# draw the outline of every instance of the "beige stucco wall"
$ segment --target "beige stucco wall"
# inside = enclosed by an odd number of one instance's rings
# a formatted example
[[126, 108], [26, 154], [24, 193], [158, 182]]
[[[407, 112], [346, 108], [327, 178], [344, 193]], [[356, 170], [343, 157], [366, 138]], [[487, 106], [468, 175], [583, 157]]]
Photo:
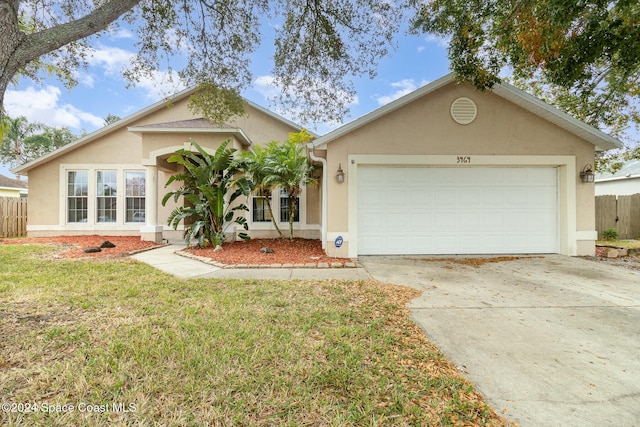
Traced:
[[[129, 165], [145, 171], [145, 166], [158, 165], [158, 225], [163, 225], [169, 236], [180, 235], [181, 231], [171, 233], [166, 225], [166, 219], [175, 206], [171, 201], [163, 208], [160, 203], [165, 193], [180, 184], [174, 183], [169, 190], [164, 186], [175, 166], [167, 164], [165, 160], [171, 153], [170, 148], [184, 147], [192, 139], [202, 146], [212, 150], [216, 148], [226, 139], [232, 139], [230, 147], [240, 150], [247, 150], [247, 146], [242, 144], [238, 136], [232, 132], [209, 134], [194, 132], [153, 133], [149, 132], [139, 133], [129, 132], [128, 127], [187, 120], [195, 118], [187, 106], [187, 98], [143, 116], [136, 121], [99, 137], [28, 171], [30, 189], [29, 212], [29, 232], [31, 236], [92, 233], [103, 234], [140, 234], [140, 224], [130, 224], [120, 227], [107, 226], [108, 230], [102, 230], [100, 224], [91, 225], [77, 224], [68, 227], [64, 215], [65, 197], [61, 188], [61, 164], [80, 169], [87, 164], [99, 170], [101, 164], [109, 167]], [[226, 126], [241, 129], [253, 144], [265, 144], [271, 141], [284, 141], [295, 128], [258, 109], [248, 106], [246, 115], [228, 121]], [[319, 214], [314, 212], [309, 215], [306, 225], [313, 225], [312, 232], [304, 232], [319, 237]], [[311, 189], [311, 197], [307, 198], [306, 207], [319, 210], [317, 194]]]
[[[349, 255], [349, 240], [354, 237], [349, 235], [349, 173], [344, 184], [339, 184], [332, 177], [339, 165], [353, 167], [349, 162], [349, 156], [368, 155], [394, 156], [403, 155], [409, 159], [418, 156], [440, 155], [461, 156], [575, 156], [575, 163], [570, 166], [578, 172], [586, 164], [594, 164], [594, 146], [587, 142], [490, 92], [478, 92], [468, 85], [457, 85], [452, 83], [410, 103], [327, 144], [328, 195], [327, 252], [341, 257]], [[576, 206], [575, 231], [592, 232], [595, 228], [593, 185], [581, 183], [578, 173], [574, 173]], [[476, 103], [478, 112], [475, 121], [467, 125], [459, 125], [450, 117], [450, 104], [460, 96], [468, 97]], [[333, 238], [337, 233], [348, 237], [338, 251], [333, 244]], [[580, 254], [593, 251], [593, 245], [577, 243]], [[520, 164], [520, 159], [514, 158], [514, 165]], [[560, 199], [572, 198], [565, 193]]]

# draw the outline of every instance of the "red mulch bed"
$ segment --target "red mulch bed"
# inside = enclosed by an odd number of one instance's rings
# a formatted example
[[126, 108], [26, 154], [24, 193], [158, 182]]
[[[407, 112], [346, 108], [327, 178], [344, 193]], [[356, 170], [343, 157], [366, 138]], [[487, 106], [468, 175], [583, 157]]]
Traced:
[[[202, 249], [196, 248], [185, 249], [191, 254], [212, 259], [218, 262], [229, 265], [245, 264], [250, 265], [290, 264], [320, 263], [344, 263], [352, 260], [345, 258], [335, 258], [327, 256], [323, 251], [320, 240], [298, 239], [291, 240], [285, 239], [253, 239], [245, 241], [223, 243], [223, 251], [214, 252], [213, 248]], [[261, 248], [273, 249], [274, 253], [261, 253]]]
[[[97, 258], [101, 259], [110, 258], [116, 258], [128, 255], [132, 252], [150, 248], [159, 245], [158, 243], [140, 240], [140, 236], [110, 236], [85, 235], [81, 236], [64, 236], [8, 239], [0, 240], [0, 244], [50, 244], [69, 247], [69, 250], [64, 250], [55, 257], [66, 258]], [[82, 249], [99, 246], [107, 240], [114, 244], [115, 248], [103, 248], [101, 252], [91, 253], [85, 253]]]

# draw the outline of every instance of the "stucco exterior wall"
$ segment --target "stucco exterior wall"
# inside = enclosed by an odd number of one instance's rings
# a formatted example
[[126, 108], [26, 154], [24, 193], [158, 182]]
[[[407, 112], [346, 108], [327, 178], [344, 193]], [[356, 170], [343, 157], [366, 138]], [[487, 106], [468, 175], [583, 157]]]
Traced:
[[[187, 98], [174, 103], [169, 107], [163, 107], [121, 127], [92, 139], [41, 164], [29, 171], [30, 198], [29, 203], [29, 236], [68, 234], [139, 234], [141, 224], [66, 224], [65, 209], [66, 204], [64, 187], [65, 171], [70, 168], [99, 170], [103, 164], [105, 168], [122, 168], [127, 166], [150, 173], [151, 168], [157, 167], [157, 223], [170, 238], [181, 238], [182, 229], [174, 231], [166, 225], [166, 219], [176, 205], [170, 200], [164, 208], [160, 201], [169, 190], [178, 188], [179, 183], [173, 183], [170, 188], [165, 188], [165, 184], [176, 167], [165, 160], [177, 149], [187, 147], [191, 139], [209, 150], [215, 150], [224, 140], [231, 139], [230, 147], [240, 151], [248, 149], [234, 129], [241, 129], [254, 145], [266, 144], [274, 140], [283, 141], [287, 139], [290, 132], [298, 131], [293, 126], [251, 106], [247, 106], [247, 115], [230, 120], [225, 126], [230, 132], [203, 133], [184, 130], [165, 132], [131, 132], [127, 128], [195, 119], [187, 105]], [[305, 237], [319, 237], [318, 212], [312, 212], [300, 227]], [[304, 207], [319, 210], [317, 191], [311, 188]], [[263, 230], [262, 234], [273, 235], [269, 230]]]
[[[405, 156], [409, 159], [418, 156], [442, 155], [459, 156], [514, 156], [514, 165], [520, 164], [518, 156], [573, 156], [575, 161], [571, 169], [572, 177], [567, 177], [575, 188], [575, 230], [581, 236], [590, 236], [595, 228], [593, 184], [583, 184], [578, 175], [583, 166], [594, 162], [594, 149], [593, 145], [490, 92], [478, 92], [468, 85], [457, 85], [452, 83], [327, 143], [328, 195], [327, 245], [328, 251], [344, 257], [349, 253], [349, 208], [348, 172], [344, 184], [339, 184], [332, 177], [339, 165], [353, 167], [349, 162], [350, 156], [367, 155], [380, 155], [382, 164], [387, 156]], [[450, 113], [451, 102], [462, 96], [472, 99], [477, 104], [477, 118], [470, 125], [460, 125], [453, 120]], [[333, 237], [337, 234], [348, 236], [341, 248], [337, 250], [333, 247]], [[573, 197], [560, 187], [560, 197], [567, 202]], [[582, 253], [586, 245], [580, 245]]]

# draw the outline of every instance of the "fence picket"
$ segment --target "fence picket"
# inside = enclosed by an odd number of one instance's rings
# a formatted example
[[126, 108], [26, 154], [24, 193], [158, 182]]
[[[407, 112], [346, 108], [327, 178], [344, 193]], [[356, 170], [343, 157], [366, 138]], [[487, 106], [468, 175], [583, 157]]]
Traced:
[[629, 239], [640, 238], [640, 194], [636, 194], [629, 196], [619, 196], [611, 195], [595, 196], [596, 229], [600, 237], [603, 231], [610, 228], [615, 228], [618, 232], [618, 238], [623, 239]]
[[0, 197], [0, 238], [21, 237], [26, 236], [27, 216], [27, 198], [5, 197]]

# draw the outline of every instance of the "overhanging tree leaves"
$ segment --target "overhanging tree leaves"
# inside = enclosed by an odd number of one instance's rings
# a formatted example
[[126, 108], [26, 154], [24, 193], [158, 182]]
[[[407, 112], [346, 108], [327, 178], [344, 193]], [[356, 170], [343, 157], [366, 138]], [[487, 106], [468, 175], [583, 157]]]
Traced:
[[619, 137], [640, 122], [638, 103], [640, 96], [640, 3], [634, 0], [592, 1], [538, 0], [412, 0], [417, 12], [412, 24], [414, 32], [427, 32], [450, 38], [449, 56], [453, 70], [460, 80], [470, 81], [479, 89], [489, 88], [497, 81], [500, 71], [508, 67], [512, 70], [516, 84], [584, 121]]
[[84, 64], [94, 42], [92, 35], [101, 33], [125, 20], [136, 30], [138, 53], [124, 73], [132, 83], [164, 67], [171, 69], [172, 58], [186, 55], [186, 64], [179, 72], [180, 78], [189, 86], [203, 84], [215, 101], [195, 102], [204, 116], [219, 124], [242, 111], [237, 94], [252, 81], [249, 56], [261, 42], [260, 25], [262, 18], [267, 17], [277, 24], [275, 63], [272, 76], [283, 91], [282, 101], [308, 119], [316, 120], [340, 117], [356, 91], [347, 78], [351, 75], [374, 74], [377, 61], [392, 48], [392, 37], [402, 20], [402, 10], [391, 3], [374, 0], [177, 0], [62, 0], [55, 2], [40, 0], [0, 0], [0, 108], [7, 88], [17, 75], [37, 78], [43, 70], [56, 74], [71, 87], [74, 83], [73, 72]]

